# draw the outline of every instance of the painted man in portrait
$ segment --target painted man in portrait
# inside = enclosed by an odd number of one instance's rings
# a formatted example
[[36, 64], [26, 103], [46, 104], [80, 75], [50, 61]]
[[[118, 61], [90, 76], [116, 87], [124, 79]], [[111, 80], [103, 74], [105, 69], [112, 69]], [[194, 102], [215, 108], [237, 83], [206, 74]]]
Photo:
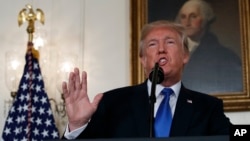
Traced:
[[233, 92], [242, 91], [243, 87], [242, 73], [242, 69], [241, 60], [239, 56], [229, 49], [221, 44], [218, 39], [216, 35], [210, 31], [210, 27], [215, 19], [215, 15], [211, 6], [206, 1], [200, 0], [189, 0], [181, 7], [176, 17], [176, 21], [184, 26], [189, 37], [188, 42], [191, 55], [190, 61], [186, 66], [184, 70], [183, 82], [185, 86], [195, 90], [207, 93], [216, 93]]

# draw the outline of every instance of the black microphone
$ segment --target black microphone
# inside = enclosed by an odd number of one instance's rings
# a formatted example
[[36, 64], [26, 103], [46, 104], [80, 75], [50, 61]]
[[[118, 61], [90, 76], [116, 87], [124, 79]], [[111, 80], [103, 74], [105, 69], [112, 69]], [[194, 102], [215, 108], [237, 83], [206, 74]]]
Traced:
[[160, 84], [164, 79], [164, 75], [163, 70], [161, 67], [160, 68], [158, 63], [156, 63], [153, 69], [149, 75], [149, 78], [152, 83], [155, 82], [156, 84]]
[[151, 138], [155, 137], [154, 136], [154, 126], [153, 128], [154, 122], [154, 105], [156, 101], [155, 91], [156, 85], [157, 84], [161, 83], [164, 79], [164, 75], [163, 70], [159, 65], [158, 63], [155, 63], [155, 65], [152, 71], [149, 75], [149, 79], [150, 79], [152, 83], [151, 88], [151, 94], [149, 98], [150, 110], [149, 121], [150, 119], [150, 129], [149, 133]]

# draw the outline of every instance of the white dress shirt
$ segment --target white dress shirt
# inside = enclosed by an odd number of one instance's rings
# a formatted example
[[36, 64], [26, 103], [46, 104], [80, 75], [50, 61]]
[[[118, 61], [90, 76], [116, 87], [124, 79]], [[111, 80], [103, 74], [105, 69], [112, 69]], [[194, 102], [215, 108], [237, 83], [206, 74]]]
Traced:
[[[176, 105], [180, 90], [181, 86], [181, 81], [180, 81], [174, 85], [170, 87], [174, 92], [175, 93], [170, 96], [170, 100], [169, 103], [171, 108], [172, 116], [174, 116], [174, 112], [176, 107]], [[66, 126], [66, 130], [64, 134], [64, 137], [67, 139], [74, 139], [81, 134], [82, 131], [84, 131], [88, 124], [86, 124], [81, 127], [70, 132], [69, 131], [68, 125]], [[156, 102], [154, 108], [154, 118], [156, 114], [160, 104], [164, 97], [163, 95], [160, 95], [161, 92], [165, 87], [157, 83], [155, 91], [156, 98]], [[151, 85], [152, 83], [149, 79], [147, 82], [148, 91], [149, 97], [151, 93]]]
[[[181, 86], [181, 81], [180, 81], [174, 85], [168, 88], [171, 88], [174, 92], [174, 94], [170, 95], [170, 99], [169, 103], [171, 108], [172, 117], [174, 116], [174, 112], [175, 112], [176, 105], [180, 90]], [[165, 87], [159, 84], [158, 85], [157, 83], [155, 92], [156, 98], [156, 100], [154, 108], [154, 117], [155, 117], [160, 104], [162, 101], [164, 97], [165, 96], [161, 95], [161, 92]], [[150, 97], [151, 90], [151, 86], [152, 84], [150, 80], [147, 81], [148, 93]]]

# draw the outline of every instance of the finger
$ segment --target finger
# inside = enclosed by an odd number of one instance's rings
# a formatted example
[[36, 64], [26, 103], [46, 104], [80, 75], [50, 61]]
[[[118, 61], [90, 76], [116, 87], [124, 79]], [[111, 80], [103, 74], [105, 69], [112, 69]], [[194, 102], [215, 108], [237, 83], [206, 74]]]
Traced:
[[68, 91], [69, 93], [73, 93], [75, 90], [75, 76], [74, 72], [71, 72], [69, 76], [68, 87]]
[[87, 74], [84, 70], [82, 73], [82, 81], [81, 86], [85, 94], [87, 94]]
[[75, 87], [77, 90], [81, 89], [80, 80], [79, 69], [77, 68], [74, 69], [75, 77]]
[[62, 91], [64, 98], [68, 97], [68, 93], [67, 84], [66, 82], [62, 82]]
[[96, 109], [97, 109], [99, 103], [103, 96], [103, 94], [101, 93], [99, 94], [97, 94], [94, 98], [93, 102], [92, 103], [93, 108]]

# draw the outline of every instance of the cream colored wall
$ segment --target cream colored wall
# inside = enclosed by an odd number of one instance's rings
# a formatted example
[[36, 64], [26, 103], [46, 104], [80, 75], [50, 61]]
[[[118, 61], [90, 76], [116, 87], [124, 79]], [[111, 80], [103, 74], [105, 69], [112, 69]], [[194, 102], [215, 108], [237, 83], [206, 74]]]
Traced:
[[[129, 85], [130, 81], [130, 64], [129, 60], [130, 46], [130, 35], [129, 0], [45, 0], [41, 1], [33, 0], [8, 0], [10, 1], [1, 0], [0, 11], [1, 22], [0, 27], [0, 44], [1, 48], [0, 57], [0, 63], [3, 67], [0, 67], [0, 87], [1, 91], [0, 98], [0, 134], [2, 132], [7, 112], [5, 109], [7, 108], [4, 101], [10, 99], [9, 91], [6, 86], [5, 81], [5, 58], [4, 56], [7, 51], [18, 50], [23, 57], [26, 49], [27, 35], [25, 30], [27, 23], [18, 28], [17, 21], [17, 14], [27, 3], [31, 3], [36, 8], [41, 8], [45, 13], [46, 18], [45, 25], [37, 24], [46, 34], [47, 43], [44, 50], [41, 51], [41, 57], [50, 60], [42, 66], [43, 74], [45, 77], [45, 83], [48, 95], [51, 98], [55, 98], [58, 102], [60, 99], [60, 94], [57, 89], [56, 85], [57, 81], [56, 74], [56, 62], [57, 55], [61, 52], [65, 54], [70, 53], [78, 57], [78, 62], [77, 66], [82, 70], [86, 70], [88, 73], [88, 90], [91, 99], [98, 93], [117, 87]], [[226, 113], [231, 119], [233, 123], [250, 124], [250, 112], [231, 113]], [[60, 118], [60, 115], [55, 114], [57, 124], [62, 133], [66, 122], [66, 118]]]
[[[21, 27], [18, 27], [17, 20], [18, 12], [28, 3], [32, 4], [35, 9], [40, 8], [44, 11], [46, 18], [45, 24], [43, 27], [40, 23], [36, 23], [36, 26], [41, 28], [41, 31], [46, 33], [47, 44], [45, 45], [45, 49], [41, 50], [41, 60], [48, 59], [45, 65], [41, 64], [42, 70], [45, 77], [45, 84], [49, 98], [60, 100], [60, 93], [58, 92], [56, 84], [57, 56], [60, 53], [68, 54], [69, 53], [73, 54], [78, 57], [78, 67], [82, 70], [86, 70], [88, 74], [88, 89], [91, 99], [98, 93], [103, 92], [112, 88], [128, 85], [130, 81], [129, 54], [129, 49], [130, 45], [129, 40], [129, 0], [74, 0], [45, 0], [41, 1], [33, 0], [11, 0], [9, 1], [1, 0], [0, 11], [1, 22], [0, 31], [0, 44], [1, 48], [0, 57], [0, 64], [3, 64], [0, 68], [0, 87], [1, 91], [0, 100], [0, 132], [1, 134], [4, 125], [5, 119], [8, 113], [6, 105], [4, 101], [11, 99], [9, 91], [5, 83], [5, 56], [4, 56], [7, 51], [17, 50], [23, 57], [26, 50], [27, 37], [26, 28], [28, 23], [24, 23]], [[61, 132], [63, 132], [65, 124], [66, 118], [61, 118], [59, 115], [55, 114], [56, 120]]]

